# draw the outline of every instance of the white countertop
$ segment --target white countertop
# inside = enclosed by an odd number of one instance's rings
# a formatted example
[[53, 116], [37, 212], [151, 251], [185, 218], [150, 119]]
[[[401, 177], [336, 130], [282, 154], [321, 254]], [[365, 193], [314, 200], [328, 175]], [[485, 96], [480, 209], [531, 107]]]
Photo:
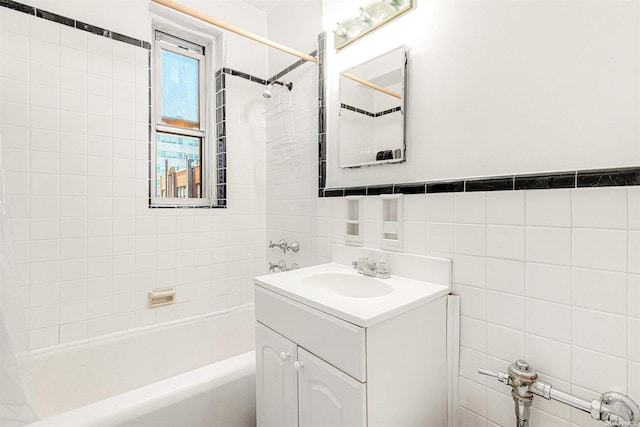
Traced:
[[256, 285], [359, 326], [367, 327], [405, 312], [450, 293], [450, 286], [411, 279], [394, 275], [386, 279], [370, 278], [371, 280], [382, 281], [394, 290], [386, 295], [364, 298], [352, 298], [302, 284], [304, 278], [315, 274], [334, 273], [349, 275], [358, 275], [352, 267], [336, 263], [330, 263], [286, 272], [258, 276], [254, 278]]

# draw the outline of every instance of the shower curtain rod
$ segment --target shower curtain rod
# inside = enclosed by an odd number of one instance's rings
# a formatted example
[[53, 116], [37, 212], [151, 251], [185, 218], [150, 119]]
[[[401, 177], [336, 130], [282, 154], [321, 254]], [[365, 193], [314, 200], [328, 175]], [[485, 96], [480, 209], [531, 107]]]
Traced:
[[317, 62], [316, 58], [310, 55], [301, 52], [286, 46], [250, 32], [235, 26], [216, 19], [196, 10], [170, 0], [150, 0], [152, 1], [210, 24], [223, 29], [266, 45], [284, 52], [293, 55], [310, 62]]
[[396, 98], [401, 99], [401, 95], [398, 93], [385, 88], [369, 81], [361, 78], [349, 73], [344, 72], [346, 73], [342, 73], [343, 76], [350, 79], [354, 81], [362, 84], [376, 90]]

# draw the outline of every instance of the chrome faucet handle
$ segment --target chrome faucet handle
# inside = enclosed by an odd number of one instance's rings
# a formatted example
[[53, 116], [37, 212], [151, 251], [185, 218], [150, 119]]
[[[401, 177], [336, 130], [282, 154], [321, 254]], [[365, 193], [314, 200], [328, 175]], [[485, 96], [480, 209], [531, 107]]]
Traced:
[[296, 253], [299, 251], [300, 247], [298, 242], [296, 241], [293, 242], [287, 246], [287, 249], [291, 250], [292, 252]]
[[375, 263], [375, 264], [377, 271], [381, 273], [388, 273], [389, 271], [388, 264], [387, 264], [385, 259], [381, 258]]
[[503, 383], [508, 385], [509, 383], [509, 378], [507, 374], [503, 372], [498, 372], [496, 373], [485, 369], [479, 368], [478, 371], [480, 374], [492, 377], [494, 377], [499, 381]]
[[494, 372], [481, 368], [479, 368], [478, 371], [480, 374], [493, 377], [498, 378], [498, 373]]

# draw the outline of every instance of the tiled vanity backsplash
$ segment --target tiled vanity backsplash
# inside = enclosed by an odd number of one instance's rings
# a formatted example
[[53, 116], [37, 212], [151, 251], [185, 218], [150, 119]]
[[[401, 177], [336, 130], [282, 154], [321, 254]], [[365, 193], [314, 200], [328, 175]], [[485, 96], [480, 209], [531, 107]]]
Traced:
[[[524, 357], [557, 388], [587, 398], [608, 390], [623, 391], [637, 400], [640, 396], [640, 186], [616, 186], [612, 187], [508, 191], [485, 191], [429, 194], [404, 194], [404, 252], [453, 258], [455, 292], [462, 297], [459, 426], [508, 426], [513, 424], [513, 405], [508, 388], [477, 374], [477, 367], [503, 371], [509, 362]], [[318, 256], [330, 258], [331, 242], [344, 240], [345, 199], [341, 197], [318, 198]], [[559, 404], [536, 399], [531, 416], [546, 426], [592, 426], [588, 417]], [[380, 247], [380, 196], [366, 196], [364, 200], [364, 247]]]

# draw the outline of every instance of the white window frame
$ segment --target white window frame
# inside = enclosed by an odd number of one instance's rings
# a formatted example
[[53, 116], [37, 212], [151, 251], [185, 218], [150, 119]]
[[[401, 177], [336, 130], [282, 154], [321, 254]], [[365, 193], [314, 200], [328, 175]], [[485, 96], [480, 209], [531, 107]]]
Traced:
[[[213, 50], [211, 40], [205, 40], [178, 29], [169, 28], [165, 26], [153, 25], [153, 38], [154, 42], [152, 55], [154, 81], [153, 88], [151, 137], [150, 200], [150, 207], [205, 207], [216, 206], [216, 183], [214, 178], [217, 167], [212, 161], [214, 155], [211, 132], [215, 129], [210, 118], [214, 109], [213, 82]], [[166, 50], [195, 59], [199, 61], [199, 83], [200, 87], [199, 106], [199, 129], [192, 129], [173, 126], [162, 123], [161, 116], [162, 71], [161, 66], [161, 50]], [[201, 198], [158, 197], [157, 192], [158, 175], [157, 170], [157, 133], [164, 133], [201, 139], [200, 172]]]

